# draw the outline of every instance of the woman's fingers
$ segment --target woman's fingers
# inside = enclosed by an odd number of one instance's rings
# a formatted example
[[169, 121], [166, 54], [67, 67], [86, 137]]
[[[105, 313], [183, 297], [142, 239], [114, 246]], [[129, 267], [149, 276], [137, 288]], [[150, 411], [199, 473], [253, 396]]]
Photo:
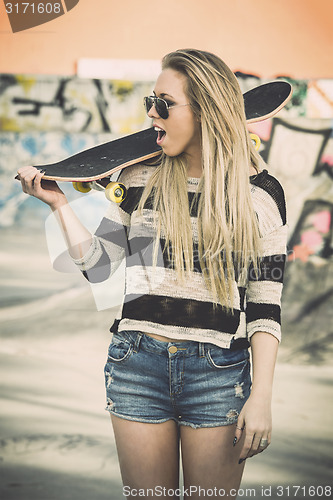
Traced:
[[18, 173], [20, 180], [27, 181], [33, 177], [38, 173], [38, 170], [34, 167], [29, 166], [21, 168], [18, 171]]
[[52, 209], [57, 207], [61, 203], [62, 205], [67, 203], [66, 197], [55, 181], [43, 181], [44, 172], [42, 172], [36, 168], [27, 166], [29, 167], [23, 167], [19, 169], [17, 178], [21, 181], [22, 189], [25, 193], [35, 197], [49, 205]]
[[22, 184], [23, 190], [29, 194], [36, 196], [37, 193], [43, 189], [41, 182], [44, 174], [34, 167], [24, 167], [18, 170], [18, 177]]
[[32, 195], [36, 195], [38, 190], [41, 186], [41, 180], [42, 176], [40, 172], [36, 168], [32, 167], [27, 167], [19, 170], [18, 172], [21, 182], [23, 191], [28, 194]]
[[243, 447], [240, 456], [239, 464], [248, 458], [249, 458], [263, 451], [270, 445], [271, 441], [271, 437], [270, 433], [260, 432], [256, 433], [252, 432], [247, 432], [245, 438]]
[[23, 174], [27, 171], [32, 170], [30, 169], [34, 167], [28, 166], [24, 166], [26, 167], [21, 167], [17, 172], [19, 177], [21, 178]]
[[245, 425], [242, 415], [240, 415], [237, 422], [235, 430], [233, 445], [235, 446], [239, 441], [241, 438], [244, 431]]
[[263, 451], [267, 448], [269, 444], [269, 440], [267, 436], [263, 435], [262, 436], [258, 435], [255, 435], [253, 439], [252, 446], [249, 452], [249, 456], [252, 456]]
[[240, 456], [240, 462], [245, 460], [245, 459], [249, 457], [249, 454], [252, 447], [253, 442], [254, 434], [247, 430], [246, 429], [246, 433], [242, 450]]
[[255, 454], [260, 453], [263, 451], [270, 445], [271, 441], [271, 437], [270, 433], [264, 433], [260, 438], [256, 438], [256, 440], [254, 440], [253, 447], [253, 452], [251, 456]]
[[22, 167], [17, 171], [19, 175], [19, 176], [21, 179], [26, 177], [28, 174], [33, 172], [36, 173], [38, 172], [38, 169], [36, 167], [28, 166], [24, 166], [26, 167]]

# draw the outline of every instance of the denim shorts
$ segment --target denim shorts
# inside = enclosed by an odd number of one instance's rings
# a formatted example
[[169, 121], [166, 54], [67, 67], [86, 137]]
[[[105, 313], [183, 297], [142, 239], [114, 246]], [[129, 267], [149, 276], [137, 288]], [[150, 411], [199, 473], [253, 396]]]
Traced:
[[182, 342], [167, 342], [156, 340], [140, 332], [135, 331], [115, 332], [108, 350], [108, 359], [104, 368], [107, 400], [106, 410], [116, 416], [129, 420], [147, 423], [161, 423], [171, 419], [182, 425], [187, 425], [193, 428], [222, 426], [235, 423], [244, 404], [250, 395], [251, 383], [249, 353], [248, 349], [232, 349], [220, 348], [213, 344], [190, 341]]

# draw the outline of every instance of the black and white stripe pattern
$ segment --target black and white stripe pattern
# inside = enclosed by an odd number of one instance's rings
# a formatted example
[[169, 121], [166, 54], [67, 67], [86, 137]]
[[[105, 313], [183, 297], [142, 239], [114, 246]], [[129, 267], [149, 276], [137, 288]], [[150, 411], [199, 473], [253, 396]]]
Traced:
[[[178, 278], [163, 248], [165, 240], [161, 239], [156, 266], [153, 266], [153, 252], [155, 236], [151, 199], [146, 204], [142, 218], [136, 209], [146, 183], [154, 167], [136, 165], [123, 171], [122, 180], [128, 188], [127, 198], [118, 206], [112, 202], [97, 231], [90, 249], [83, 259], [75, 261], [87, 279], [92, 282], [104, 281], [117, 268], [122, 259], [126, 258], [126, 289], [119, 331], [134, 330], [161, 335], [176, 339], [185, 339], [212, 343], [222, 347], [248, 346], [251, 335], [258, 331], [270, 333], [280, 341], [281, 337], [280, 303], [286, 254], [287, 231], [285, 202], [283, 190], [278, 181], [265, 170], [256, 176], [250, 177], [253, 202], [258, 219], [262, 242], [263, 256], [259, 275], [250, 268], [246, 279], [234, 284], [234, 314], [229, 314], [221, 304], [214, 306], [211, 294], [204, 282], [199, 263], [196, 259], [194, 268], [182, 283]], [[189, 203], [191, 203], [199, 181], [190, 177], [188, 181]], [[197, 222], [195, 206], [191, 214], [195, 253], [197, 246]]]

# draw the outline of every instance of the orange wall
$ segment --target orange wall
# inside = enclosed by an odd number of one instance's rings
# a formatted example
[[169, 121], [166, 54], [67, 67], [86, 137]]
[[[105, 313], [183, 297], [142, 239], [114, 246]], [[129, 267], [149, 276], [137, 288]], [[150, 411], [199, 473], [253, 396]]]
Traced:
[[0, 73], [74, 74], [78, 57], [97, 58], [160, 59], [165, 53], [177, 48], [194, 47], [212, 51], [220, 55], [233, 69], [257, 74], [263, 77], [287, 75], [297, 78], [333, 78], [332, 56], [333, 52], [333, 0], [167, 0], [160, 2], [149, 0], [80, 0], [76, 7], [63, 16], [41, 26], [13, 34], [2, 1], [0, 7]]

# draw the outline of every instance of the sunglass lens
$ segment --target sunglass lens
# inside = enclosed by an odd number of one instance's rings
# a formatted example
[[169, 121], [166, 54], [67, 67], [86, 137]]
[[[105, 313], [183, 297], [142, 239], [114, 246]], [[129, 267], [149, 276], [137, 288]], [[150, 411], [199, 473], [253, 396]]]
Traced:
[[166, 103], [163, 99], [159, 98], [156, 98], [155, 103], [156, 110], [159, 115], [162, 119], [167, 119], [169, 115], [168, 110]]
[[149, 96], [144, 98], [144, 103], [147, 114], [151, 109], [154, 104], [155, 106], [156, 111], [161, 118], [164, 119], [168, 118], [169, 115], [167, 106], [166, 102], [163, 99], [156, 97]]
[[145, 97], [144, 99], [144, 103], [147, 114], [148, 113], [152, 107], [154, 103], [153, 99], [150, 97]]

